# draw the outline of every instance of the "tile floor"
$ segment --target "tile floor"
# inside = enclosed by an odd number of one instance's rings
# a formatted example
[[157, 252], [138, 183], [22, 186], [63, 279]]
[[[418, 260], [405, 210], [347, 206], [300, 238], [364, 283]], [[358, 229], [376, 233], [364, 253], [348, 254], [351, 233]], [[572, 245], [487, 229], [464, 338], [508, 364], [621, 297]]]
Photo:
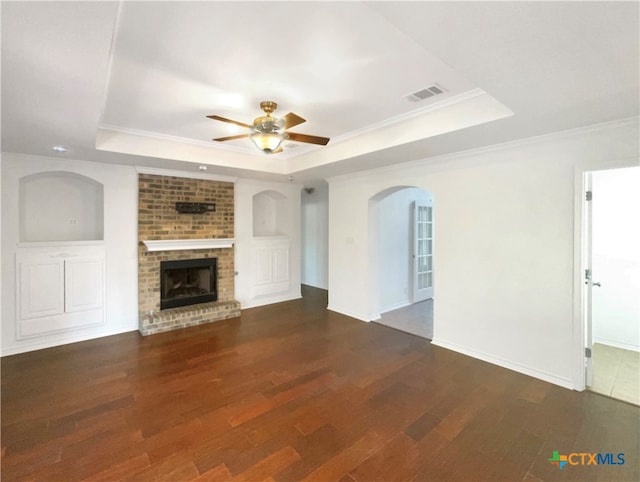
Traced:
[[640, 352], [626, 350], [602, 344], [596, 342], [593, 346], [592, 358], [593, 362], [593, 384], [590, 388], [592, 391], [640, 406]]
[[433, 310], [434, 300], [430, 299], [382, 314], [381, 319], [375, 322], [381, 324], [428, 339], [433, 339]]

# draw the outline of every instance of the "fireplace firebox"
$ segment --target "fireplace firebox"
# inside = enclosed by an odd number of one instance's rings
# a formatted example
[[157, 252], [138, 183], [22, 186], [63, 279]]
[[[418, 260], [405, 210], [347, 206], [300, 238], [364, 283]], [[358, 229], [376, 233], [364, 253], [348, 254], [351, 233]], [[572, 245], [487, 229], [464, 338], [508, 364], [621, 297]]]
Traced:
[[164, 261], [160, 263], [161, 301], [160, 310], [195, 304], [217, 301], [217, 258], [203, 258], [186, 260]]

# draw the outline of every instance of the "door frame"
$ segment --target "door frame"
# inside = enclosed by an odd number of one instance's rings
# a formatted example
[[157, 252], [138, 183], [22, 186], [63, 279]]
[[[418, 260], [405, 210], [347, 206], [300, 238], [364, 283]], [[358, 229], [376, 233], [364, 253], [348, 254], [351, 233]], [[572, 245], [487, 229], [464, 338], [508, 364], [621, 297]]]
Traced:
[[[412, 242], [411, 282], [411, 302], [412, 304], [434, 298], [434, 284], [433, 280], [434, 274], [433, 266], [434, 258], [434, 206], [424, 202], [413, 201], [411, 206], [412, 212], [411, 216], [412, 224], [411, 228]], [[423, 293], [419, 293], [418, 283], [419, 271], [419, 230], [418, 226], [419, 222], [419, 209], [422, 208], [431, 208], [431, 217], [427, 222], [431, 224], [431, 237], [425, 240], [431, 240], [431, 248], [427, 256], [430, 256], [431, 268], [431, 283], [429, 287], [422, 289]]]
[[600, 163], [574, 168], [574, 257], [573, 264], [574, 268], [573, 285], [573, 347], [572, 351], [573, 379], [574, 390], [582, 391], [587, 388], [585, 344], [589, 321], [589, 314], [585, 309], [588, 292], [585, 283], [585, 271], [589, 266], [590, 253], [588, 249], [586, 228], [587, 216], [586, 193], [588, 189], [590, 176], [592, 172], [623, 168], [640, 166], [640, 158], [627, 158], [608, 162], [605, 167]]

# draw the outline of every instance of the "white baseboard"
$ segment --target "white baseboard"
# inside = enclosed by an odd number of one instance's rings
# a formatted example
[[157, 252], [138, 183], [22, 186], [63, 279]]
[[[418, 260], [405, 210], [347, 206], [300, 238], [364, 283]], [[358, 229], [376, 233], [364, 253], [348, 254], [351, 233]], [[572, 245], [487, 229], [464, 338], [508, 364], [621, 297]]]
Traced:
[[411, 301], [407, 300], [403, 300], [403, 301], [395, 303], [386, 307], [382, 307], [380, 311], [380, 314], [382, 314], [409, 306], [412, 304]]
[[379, 315], [375, 316], [367, 315], [347, 310], [342, 309], [333, 305], [328, 305], [327, 309], [346, 316], [357, 319], [357, 320], [366, 322], [378, 320], [381, 317]]
[[326, 284], [318, 283], [312, 282], [314, 283], [309, 282], [301, 281], [301, 284], [304, 285], [320, 289], [327, 291], [328, 290], [328, 286]]
[[263, 298], [257, 297], [245, 303], [241, 303], [241, 309], [247, 309], [252, 308], [283, 302], [295, 300], [302, 298], [301, 294], [290, 295], [292, 294], [286, 294], [286, 295]]
[[24, 343], [20, 343], [20, 345], [6, 348], [2, 348], [0, 355], [2, 357], [39, 350], [79, 342], [135, 331], [137, 331], [137, 328], [133, 329], [120, 327], [119, 328], [96, 331], [90, 333], [78, 334], [67, 336], [63, 339], [49, 340], [33, 340], [31, 339]]
[[617, 348], [638, 352], [640, 352], [640, 346], [636, 345], [628, 344], [615, 341], [603, 338], [599, 338], [593, 337], [593, 344], [597, 343], [610, 346]]
[[573, 380], [559, 376], [514, 362], [497, 357], [484, 353], [438, 338], [434, 338], [431, 343], [434, 345], [444, 348], [505, 368], [572, 390], [576, 389]]

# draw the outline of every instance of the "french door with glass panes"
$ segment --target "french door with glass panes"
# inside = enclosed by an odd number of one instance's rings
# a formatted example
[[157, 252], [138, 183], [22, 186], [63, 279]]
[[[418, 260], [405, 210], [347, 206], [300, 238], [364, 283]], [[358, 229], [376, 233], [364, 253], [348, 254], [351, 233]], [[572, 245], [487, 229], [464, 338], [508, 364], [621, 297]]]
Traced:
[[433, 298], [433, 236], [434, 232], [433, 213], [433, 207], [423, 203], [415, 202], [413, 211], [414, 231], [413, 276], [413, 303]]

